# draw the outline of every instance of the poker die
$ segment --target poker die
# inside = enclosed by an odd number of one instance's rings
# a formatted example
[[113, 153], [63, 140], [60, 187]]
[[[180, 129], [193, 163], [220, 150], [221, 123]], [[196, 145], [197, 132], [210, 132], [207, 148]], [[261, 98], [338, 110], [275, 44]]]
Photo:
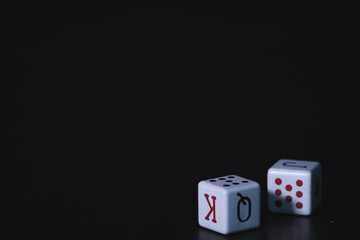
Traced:
[[282, 159], [274, 164], [268, 171], [267, 178], [268, 202], [268, 207], [271, 212], [285, 213], [301, 215], [309, 215], [320, 205], [322, 196], [321, 190], [322, 184], [322, 168], [320, 162], [296, 160]]
[[198, 187], [198, 217], [199, 225], [212, 230], [223, 234], [227, 234], [254, 228], [259, 227], [260, 223], [260, 185], [253, 181], [234, 175], [228, 175], [228, 176], [213, 178], [199, 182]]

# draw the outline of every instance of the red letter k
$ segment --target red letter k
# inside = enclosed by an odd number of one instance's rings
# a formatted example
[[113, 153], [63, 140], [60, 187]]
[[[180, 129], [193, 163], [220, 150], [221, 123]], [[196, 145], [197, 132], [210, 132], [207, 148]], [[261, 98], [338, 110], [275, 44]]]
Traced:
[[211, 213], [213, 213], [213, 217], [212, 222], [216, 223], [217, 221], [216, 222], [215, 211], [215, 203], [216, 197], [214, 196], [211, 197], [213, 201], [213, 205], [211, 206], [209, 199], [209, 195], [208, 194], [204, 194], [205, 197], [210, 208], [210, 210], [205, 218], [207, 220], [209, 220], [209, 215], [210, 217]]

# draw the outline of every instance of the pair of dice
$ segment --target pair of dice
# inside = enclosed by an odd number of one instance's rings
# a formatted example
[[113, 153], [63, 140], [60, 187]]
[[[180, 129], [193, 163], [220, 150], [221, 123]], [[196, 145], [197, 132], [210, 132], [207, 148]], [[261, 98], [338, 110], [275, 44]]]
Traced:
[[[199, 225], [223, 234], [228, 234], [240, 231], [256, 228], [260, 226], [260, 186], [257, 182], [234, 175], [223, 176], [202, 181], [198, 185], [198, 217]], [[269, 210], [273, 212], [303, 215], [310, 215], [321, 203], [322, 170], [320, 162], [296, 160], [280, 159], [268, 170], [267, 177], [268, 205]]]

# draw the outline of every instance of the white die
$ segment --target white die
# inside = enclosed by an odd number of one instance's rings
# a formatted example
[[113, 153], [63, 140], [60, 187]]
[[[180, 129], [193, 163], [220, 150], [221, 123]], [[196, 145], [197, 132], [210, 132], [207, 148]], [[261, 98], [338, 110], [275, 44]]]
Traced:
[[322, 180], [322, 168], [320, 162], [296, 160], [282, 159], [274, 164], [268, 171], [267, 177], [268, 203], [268, 207], [271, 212], [285, 213], [301, 215], [309, 215], [321, 204], [322, 192], [321, 194]]
[[223, 177], [213, 178], [199, 182], [198, 187], [198, 217], [199, 225], [212, 230], [223, 234], [227, 234], [240, 231], [259, 227], [260, 223], [260, 185], [253, 181], [234, 175], [229, 175]]

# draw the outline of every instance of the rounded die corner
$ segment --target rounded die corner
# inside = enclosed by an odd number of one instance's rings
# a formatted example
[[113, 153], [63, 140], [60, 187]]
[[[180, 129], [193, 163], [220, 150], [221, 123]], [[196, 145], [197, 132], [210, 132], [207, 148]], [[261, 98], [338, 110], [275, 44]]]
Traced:
[[323, 170], [323, 164], [319, 162], [315, 162], [317, 163], [314, 169], [316, 171], [322, 172]]
[[199, 182], [198, 185], [199, 188], [206, 187], [217, 186], [215, 185], [214, 185], [209, 182], [207, 181], [209, 180], [203, 180]]
[[312, 209], [309, 209], [304, 211], [299, 212], [301, 211], [293, 213], [294, 215], [305, 216], [311, 216], [313, 212], [313, 210]]
[[250, 226], [252, 227], [246, 230], [248, 230], [257, 229], [261, 227], [261, 223], [262, 219], [261, 221], [261, 216], [259, 216], [258, 220], [255, 222], [253, 226]]
[[203, 186], [205, 181], [203, 180], [201, 181], [199, 181], [197, 185], [199, 186], [197, 187], [199, 187]]
[[267, 175], [268, 177], [273, 174], [275, 174], [276, 171], [274, 170], [277, 168], [272, 167], [267, 170]]
[[204, 187], [204, 185], [203, 181], [199, 181], [201, 182], [198, 182], [197, 187], [198, 191], [200, 191], [200, 189]]
[[239, 230], [233, 229], [232, 229], [227, 225], [226, 225], [222, 226], [223, 227], [216, 229], [218, 230], [213, 230], [221, 234], [226, 235], [232, 234], [238, 232], [239, 232]]
[[261, 191], [261, 185], [257, 182], [253, 181], [254, 185], [254, 187], [260, 189]]

